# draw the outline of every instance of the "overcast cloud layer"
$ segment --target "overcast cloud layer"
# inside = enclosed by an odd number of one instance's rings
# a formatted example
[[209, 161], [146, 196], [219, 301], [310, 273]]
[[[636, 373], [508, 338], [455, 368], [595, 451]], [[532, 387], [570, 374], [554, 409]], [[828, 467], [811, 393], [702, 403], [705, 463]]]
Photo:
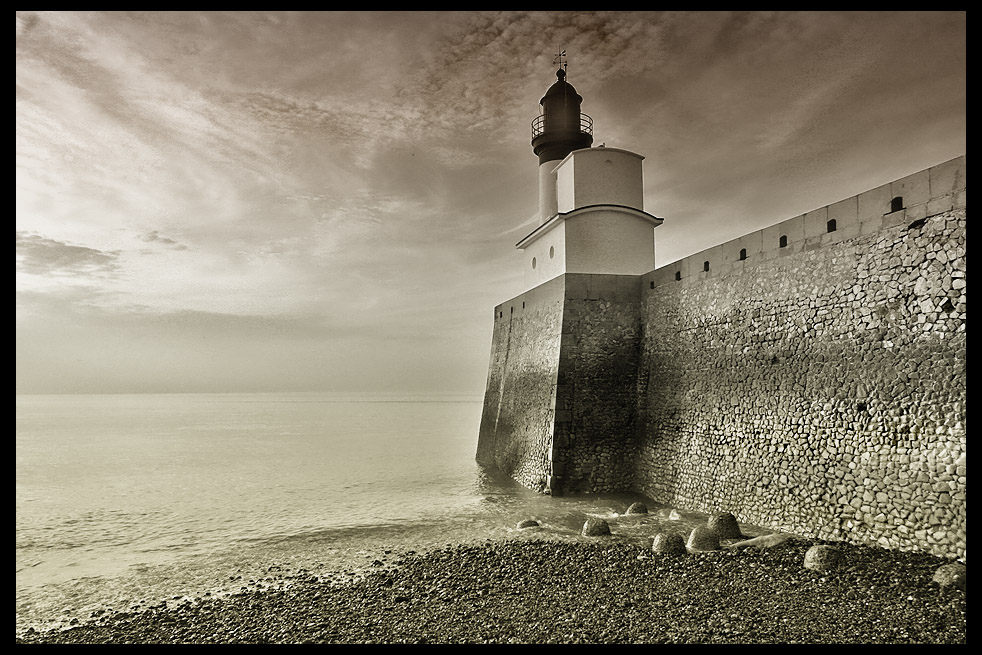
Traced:
[[484, 391], [493, 306], [523, 291], [517, 242], [537, 224], [537, 162], [530, 149], [530, 123], [539, 113], [538, 100], [555, 79], [554, 53], [563, 47], [569, 55], [568, 79], [584, 98], [583, 110], [595, 120], [595, 141], [645, 155], [645, 209], [667, 220], [655, 233], [658, 265], [966, 153], [966, 16], [964, 12], [778, 13], [314, 12], [16, 13], [17, 392], [24, 393], [311, 390]]

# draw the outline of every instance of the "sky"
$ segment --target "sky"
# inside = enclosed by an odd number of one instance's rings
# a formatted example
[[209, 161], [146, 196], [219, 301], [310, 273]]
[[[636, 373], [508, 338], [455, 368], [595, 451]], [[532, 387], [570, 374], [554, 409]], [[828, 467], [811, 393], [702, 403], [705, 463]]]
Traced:
[[484, 393], [489, 362], [493, 307], [525, 291], [518, 241], [538, 225], [538, 177], [529, 124], [540, 114], [539, 100], [556, 78], [555, 52], [567, 50], [567, 76], [594, 122], [594, 141], [644, 155], [644, 210], [666, 220], [655, 232], [658, 266], [966, 153], [966, 13], [955, 12], [353, 12], [16, 12], [16, 393], [120, 393], [304, 391]]

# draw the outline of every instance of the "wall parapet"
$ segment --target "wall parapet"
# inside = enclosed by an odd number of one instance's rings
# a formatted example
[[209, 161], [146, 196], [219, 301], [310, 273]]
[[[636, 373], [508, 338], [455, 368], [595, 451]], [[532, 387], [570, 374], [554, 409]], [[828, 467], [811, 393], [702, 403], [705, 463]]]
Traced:
[[740, 274], [744, 269], [766, 261], [875, 233], [887, 228], [910, 223], [945, 212], [966, 207], [966, 155], [942, 163], [850, 197], [711, 247], [656, 269], [643, 276], [643, 286], [649, 289], [686, 280], [701, 280], [722, 275]]

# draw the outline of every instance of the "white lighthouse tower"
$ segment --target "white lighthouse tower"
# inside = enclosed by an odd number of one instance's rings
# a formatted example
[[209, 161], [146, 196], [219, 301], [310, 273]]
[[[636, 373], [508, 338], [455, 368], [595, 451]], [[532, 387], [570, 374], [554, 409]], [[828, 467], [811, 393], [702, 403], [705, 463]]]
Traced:
[[532, 147], [539, 160], [539, 226], [515, 246], [524, 251], [525, 290], [566, 273], [588, 273], [626, 275], [641, 275], [655, 269], [653, 229], [664, 221], [645, 212], [643, 206], [642, 156], [626, 150], [601, 146], [593, 149], [593, 122], [589, 116], [580, 112], [582, 98], [565, 79], [567, 73], [562, 68], [556, 71], [557, 79], [540, 101], [542, 113], [532, 124]]
[[630, 479], [620, 471], [631, 463], [639, 424], [636, 411], [643, 305], [642, 276], [655, 269], [654, 230], [663, 220], [643, 211], [642, 155], [618, 148], [593, 147], [592, 119], [579, 111], [582, 99], [566, 80], [566, 71], [562, 67], [541, 101], [542, 113], [532, 124], [532, 148], [539, 161], [539, 225], [516, 245], [523, 251], [525, 289], [521, 294], [495, 307], [489, 371], [476, 460], [530, 487], [553, 494], [627, 490]]

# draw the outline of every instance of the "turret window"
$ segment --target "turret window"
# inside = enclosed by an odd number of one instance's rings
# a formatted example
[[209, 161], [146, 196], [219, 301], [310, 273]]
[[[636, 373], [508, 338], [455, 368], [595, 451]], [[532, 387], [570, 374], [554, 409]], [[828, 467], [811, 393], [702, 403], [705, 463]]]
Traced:
[[555, 250], [553, 246], [550, 246], [549, 255], [550, 259], [554, 258]]
[[536, 269], [537, 262], [535, 257], [533, 257], [531, 263], [531, 265], [533, 270]]
[[836, 219], [832, 219], [827, 222], [827, 232], [830, 233], [836, 231]]
[[710, 269], [710, 262], [705, 260], [703, 268], [704, 272], [708, 272]]
[[903, 203], [903, 199], [900, 195], [896, 197], [892, 198], [890, 208], [890, 213], [902, 210], [904, 207]]
[[788, 240], [786, 235], [782, 235], [779, 240], [779, 248], [783, 248], [787, 246]]
[[675, 279], [676, 281], [680, 281], [681, 279], [681, 273], [680, 271], [676, 271], [675, 275]]
[[745, 248], [740, 250], [739, 258], [741, 261], [747, 259], [747, 251]]

